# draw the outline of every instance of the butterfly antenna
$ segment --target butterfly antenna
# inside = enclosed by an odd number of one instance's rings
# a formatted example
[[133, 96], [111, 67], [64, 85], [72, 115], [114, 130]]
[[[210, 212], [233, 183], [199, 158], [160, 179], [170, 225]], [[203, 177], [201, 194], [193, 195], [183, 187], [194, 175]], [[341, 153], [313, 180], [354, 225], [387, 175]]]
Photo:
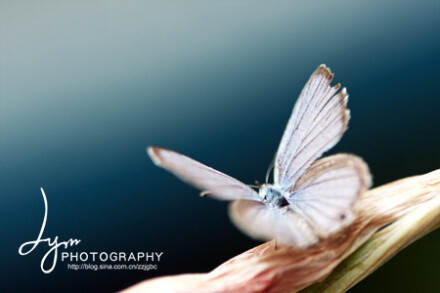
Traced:
[[270, 174], [274, 167], [275, 157], [274, 157], [266, 173], [265, 181], [267, 185], [270, 175]]

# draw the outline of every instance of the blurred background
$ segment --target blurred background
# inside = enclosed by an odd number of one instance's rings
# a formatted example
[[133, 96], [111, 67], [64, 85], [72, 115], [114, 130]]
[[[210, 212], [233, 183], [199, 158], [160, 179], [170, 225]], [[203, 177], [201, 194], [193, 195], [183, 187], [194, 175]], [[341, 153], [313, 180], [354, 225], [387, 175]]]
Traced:
[[[119, 290], [147, 278], [172, 274], [209, 271], [226, 260], [258, 244], [237, 230], [227, 217], [227, 203], [199, 197], [197, 191], [152, 164], [144, 151], [148, 145], [158, 145], [179, 151], [249, 184], [256, 180], [263, 181], [297, 97], [307, 79], [319, 64], [326, 63], [335, 74], [335, 80], [348, 88], [352, 117], [348, 130], [339, 144], [328, 153], [347, 152], [362, 156], [370, 164], [375, 186], [404, 177], [428, 172], [440, 168], [440, 82], [440, 2], [295, 2], [226, 1], [222, 2], [62, 1], [0, 1], [0, 158], [1, 282], [1, 292], [106, 292]], [[35, 239], [41, 226], [44, 210], [40, 187], [44, 188], [48, 198], [49, 210], [44, 237], [81, 238], [80, 251], [163, 251], [164, 255], [157, 271], [71, 271], [60, 261], [52, 274], [46, 275], [40, 271], [40, 261], [47, 249], [43, 244], [26, 256], [20, 256], [17, 249], [23, 242]], [[436, 231], [406, 249], [354, 288], [352, 292], [439, 292], [440, 231]]]

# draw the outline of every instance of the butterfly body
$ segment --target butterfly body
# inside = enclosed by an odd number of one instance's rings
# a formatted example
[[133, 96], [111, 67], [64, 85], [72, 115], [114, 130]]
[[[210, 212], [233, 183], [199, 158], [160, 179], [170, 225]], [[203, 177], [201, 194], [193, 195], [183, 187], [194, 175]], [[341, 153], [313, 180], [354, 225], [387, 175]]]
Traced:
[[262, 202], [269, 206], [273, 207], [274, 208], [283, 208], [289, 205], [289, 202], [287, 201], [287, 197], [286, 193], [277, 186], [276, 185], [264, 184], [266, 185], [262, 185], [259, 191], [259, 195], [262, 199]]
[[234, 224], [245, 233], [256, 239], [267, 240], [275, 238], [278, 242], [301, 249], [319, 244], [321, 240], [341, 232], [357, 218], [355, 205], [360, 195], [364, 193], [372, 183], [367, 164], [359, 157], [348, 154], [338, 154], [319, 158], [339, 141], [346, 130], [350, 114], [346, 106], [348, 98], [347, 91], [338, 84], [331, 86], [333, 74], [324, 64], [316, 69], [303, 89], [295, 105], [282, 138], [274, 160], [273, 184], [263, 184], [258, 192], [249, 185], [176, 152], [158, 147], [148, 147], [148, 153], [155, 164], [171, 172], [182, 180], [201, 190], [201, 195], [221, 200], [232, 201], [229, 207], [229, 214]]

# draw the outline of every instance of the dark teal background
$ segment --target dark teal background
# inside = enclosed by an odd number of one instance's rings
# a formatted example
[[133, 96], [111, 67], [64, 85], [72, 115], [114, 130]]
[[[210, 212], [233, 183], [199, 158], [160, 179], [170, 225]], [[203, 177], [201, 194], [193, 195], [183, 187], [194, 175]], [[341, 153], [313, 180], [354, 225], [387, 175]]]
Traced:
[[[229, 258], [258, 244], [236, 230], [227, 217], [227, 203], [199, 198], [198, 192], [152, 164], [145, 152], [147, 145], [158, 145], [179, 151], [247, 183], [262, 181], [298, 95], [309, 76], [319, 64], [326, 63], [335, 73], [335, 80], [348, 88], [352, 117], [347, 133], [331, 152], [350, 152], [361, 156], [369, 163], [376, 186], [407, 176], [429, 172], [440, 167], [440, 16], [440, 3], [390, 1], [378, 2], [339, 1], [317, 2], [191, 2], [93, 1], [85, 2], [1, 1], [0, 6], [0, 149], [1, 292], [46, 292], [115, 291], [152, 276], [208, 271]], [[28, 256], [20, 256], [17, 251], [20, 244], [36, 238], [43, 218], [43, 202], [39, 187], [45, 188], [50, 211], [44, 236], [82, 239], [78, 251], [164, 251], [163, 260], [155, 272], [129, 271], [70, 271], [61, 261], [53, 273], [44, 276], [38, 265], [47, 248], [40, 247]], [[355, 287], [351, 292], [438, 292], [440, 288], [440, 235], [437, 231], [412, 245]]]

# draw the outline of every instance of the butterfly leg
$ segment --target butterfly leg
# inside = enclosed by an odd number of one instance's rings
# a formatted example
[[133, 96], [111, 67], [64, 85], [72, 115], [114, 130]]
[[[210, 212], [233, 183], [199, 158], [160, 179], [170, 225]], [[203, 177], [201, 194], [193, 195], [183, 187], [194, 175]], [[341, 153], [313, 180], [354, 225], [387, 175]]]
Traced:
[[255, 180], [255, 185], [247, 185], [250, 186], [252, 188], [260, 188], [261, 186], [258, 180]]

